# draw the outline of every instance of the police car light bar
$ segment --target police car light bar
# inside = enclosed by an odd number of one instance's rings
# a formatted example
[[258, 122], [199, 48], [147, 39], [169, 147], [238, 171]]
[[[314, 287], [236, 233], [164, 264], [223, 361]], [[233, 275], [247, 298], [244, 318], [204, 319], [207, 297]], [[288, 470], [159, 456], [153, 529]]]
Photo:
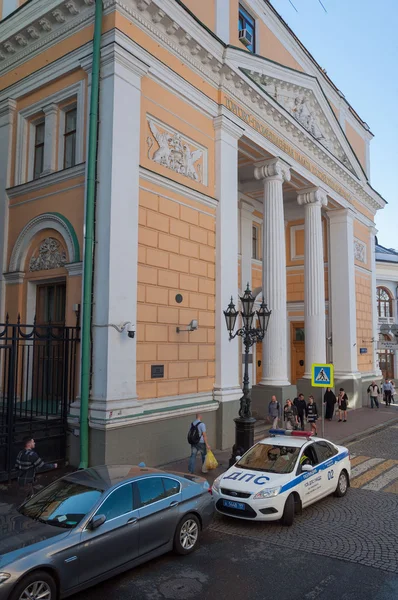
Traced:
[[296, 431], [279, 429], [270, 429], [269, 433], [272, 435], [283, 435], [287, 436], [302, 437], [309, 438], [313, 435], [312, 434], [311, 432], [300, 431]]

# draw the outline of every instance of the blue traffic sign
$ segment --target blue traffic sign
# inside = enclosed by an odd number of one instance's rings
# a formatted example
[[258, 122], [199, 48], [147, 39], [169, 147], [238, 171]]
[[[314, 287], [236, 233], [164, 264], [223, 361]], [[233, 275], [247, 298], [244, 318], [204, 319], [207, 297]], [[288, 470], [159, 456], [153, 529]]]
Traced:
[[312, 364], [312, 387], [334, 387], [334, 372], [332, 364]]

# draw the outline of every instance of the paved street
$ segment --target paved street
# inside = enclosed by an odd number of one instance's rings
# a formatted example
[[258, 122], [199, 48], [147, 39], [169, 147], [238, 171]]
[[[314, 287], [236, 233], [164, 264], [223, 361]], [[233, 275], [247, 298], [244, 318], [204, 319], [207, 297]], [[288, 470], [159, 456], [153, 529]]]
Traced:
[[330, 497], [305, 510], [290, 529], [275, 523], [263, 524], [216, 517], [210, 529], [204, 534], [201, 547], [195, 554], [184, 558], [168, 555], [78, 596], [78, 600], [100, 600], [111, 595], [113, 599], [138, 598], [145, 600], [179, 600], [200, 597], [205, 600], [216, 598], [234, 600], [245, 596], [257, 600], [272, 596], [282, 600], [395, 600], [398, 596], [398, 522], [396, 518], [398, 506], [398, 450], [397, 446], [398, 426], [392, 426], [349, 446], [353, 457], [353, 485], [344, 499]]

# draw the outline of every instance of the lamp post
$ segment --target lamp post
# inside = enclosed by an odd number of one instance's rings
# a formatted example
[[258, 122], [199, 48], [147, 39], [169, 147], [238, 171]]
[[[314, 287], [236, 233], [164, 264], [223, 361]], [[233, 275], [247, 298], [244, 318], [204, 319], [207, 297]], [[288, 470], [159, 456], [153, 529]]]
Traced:
[[[232, 297], [227, 309], [224, 313], [230, 341], [237, 336], [242, 338], [245, 349], [244, 374], [243, 381], [243, 394], [240, 400], [240, 404], [239, 417], [234, 419], [235, 423], [235, 443], [230, 461], [230, 466], [236, 462], [236, 456], [248, 450], [254, 444], [254, 424], [257, 420], [252, 417], [251, 408], [251, 394], [249, 386], [249, 376], [248, 372], [249, 356], [249, 350], [257, 342], [262, 341], [267, 330], [271, 312], [268, 308], [263, 299], [258, 311], [253, 310], [255, 299], [252, 294], [248, 284], [244, 295], [240, 297], [242, 308], [240, 312], [236, 310]], [[233, 334], [239, 313], [242, 317], [242, 326]], [[256, 314], [259, 322], [259, 327], [253, 327], [253, 320]]]

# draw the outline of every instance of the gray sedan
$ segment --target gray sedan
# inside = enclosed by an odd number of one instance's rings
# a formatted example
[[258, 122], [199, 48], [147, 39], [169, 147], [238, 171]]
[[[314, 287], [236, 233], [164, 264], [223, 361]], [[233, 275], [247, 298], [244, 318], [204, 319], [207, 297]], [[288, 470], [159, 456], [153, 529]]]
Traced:
[[214, 511], [214, 503], [208, 483], [201, 477], [172, 473], [138, 466], [102, 466], [76, 472], [59, 479], [35, 495], [21, 506], [13, 519], [9, 519], [10, 530], [0, 537], [0, 600], [53, 600], [66, 597], [173, 549], [179, 554], [188, 554], [197, 547], [200, 533], [211, 521]]

